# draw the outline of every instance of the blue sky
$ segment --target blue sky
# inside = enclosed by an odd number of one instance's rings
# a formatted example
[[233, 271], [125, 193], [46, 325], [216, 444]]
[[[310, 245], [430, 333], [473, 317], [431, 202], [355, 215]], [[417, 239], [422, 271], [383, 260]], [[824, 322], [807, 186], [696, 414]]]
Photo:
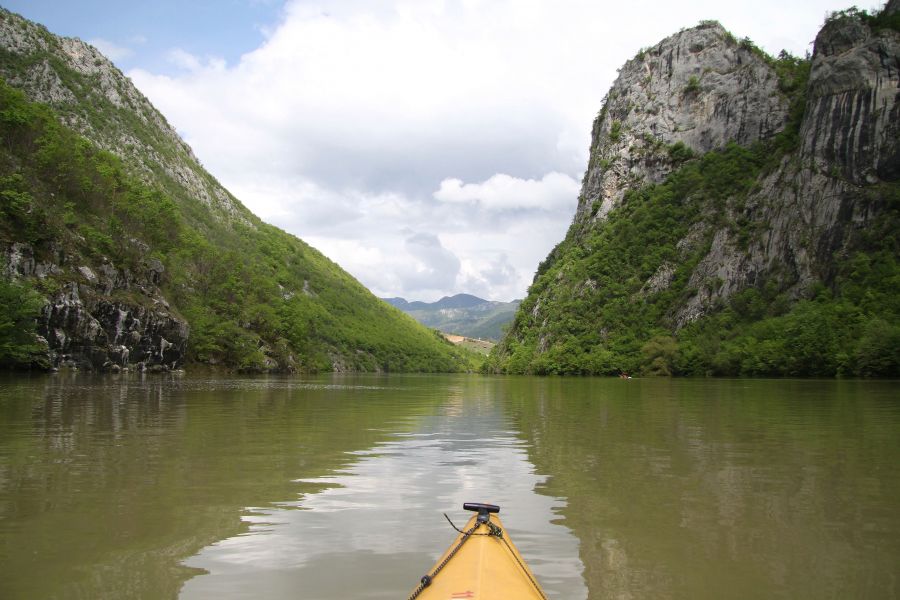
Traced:
[[748, 37], [772, 55], [784, 48], [799, 56], [808, 51], [828, 12], [848, 7], [846, 0], [677, 0], [204, 0], [200, 1], [0, 0], [1, 5], [43, 24], [54, 33], [82, 38], [105, 53], [173, 124], [209, 171], [258, 216], [316, 246], [378, 295], [430, 301], [462, 291], [498, 301], [523, 297], [537, 266], [564, 236], [575, 210], [589, 149], [591, 125], [620, 66], [640, 50], [702, 20], [717, 19], [738, 38]]
[[[137, 66], [156, 73], [171, 73], [177, 69], [168, 57], [171, 50], [177, 47], [197, 57], [214, 56], [235, 64], [243, 53], [252, 51], [264, 42], [265, 32], [277, 25], [285, 3], [281, 0], [0, 0], [0, 5], [29, 19], [41, 23], [55, 34], [80, 38], [86, 41], [102, 41], [122, 51], [115, 56], [116, 52], [105, 52], [124, 72]], [[94, 43], [103, 51], [103, 43]]]

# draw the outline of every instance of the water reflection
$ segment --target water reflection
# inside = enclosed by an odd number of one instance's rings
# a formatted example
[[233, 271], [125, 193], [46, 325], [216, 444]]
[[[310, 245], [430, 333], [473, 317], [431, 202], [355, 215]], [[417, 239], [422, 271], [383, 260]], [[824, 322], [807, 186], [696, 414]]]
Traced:
[[520, 380], [505, 387], [507, 407], [531, 443], [530, 458], [542, 472], [552, 473], [547, 492], [566, 495], [565, 522], [578, 535], [590, 598], [745, 598], [896, 597], [900, 592], [900, 461], [900, 400], [895, 382], [596, 380]]
[[[52, 376], [4, 377], [0, 384], [0, 598], [89, 598], [110, 597], [173, 598], [193, 572], [180, 561], [217, 540], [236, 535], [248, 526], [239, 519], [243, 507], [297, 499], [299, 484], [292, 480], [319, 475], [351, 462], [348, 451], [370, 448], [418, 411], [430, 411], [428, 398], [410, 402], [408, 393], [382, 389], [383, 382], [345, 377], [304, 381], [293, 379], [219, 379], [126, 375], [114, 377], [67, 373]], [[388, 392], [398, 401], [386, 400]]]
[[353, 452], [353, 463], [326, 476], [299, 480], [318, 489], [306, 492], [298, 502], [267, 509], [253, 509], [243, 518], [250, 531], [215, 544], [186, 562], [189, 566], [205, 569], [211, 574], [191, 579], [182, 590], [182, 598], [257, 597], [264, 588], [267, 598], [404, 598], [455, 535], [440, 513], [448, 510], [461, 520], [460, 508], [464, 501], [487, 500], [501, 504], [510, 532], [551, 597], [585, 598], [576, 538], [566, 528], [551, 522], [562, 503], [559, 499], [534, 492], [546, 479], [535, 472], [524, 446], [498, 405], [485, 395], [484, 387], [468, 384], [463, 395], [461, 388], [452, 385], [440, 391], [448, 397], [433, 414], [422, 414], [409, 420], [408, 431], [398, 432], [369, 450]]
[[896, 382], [546, 379], [470, 377], [335, 376], [312, 379], [61, 375], [0, 378], [0, 598], [172, 598], [223, 597], [361, 598], [404, 597], [453, 535], [440, 513], [447, 510], [458, 521], [463, 500], [500, 502], [513, 537], [553, 598], [875, 598], [900, 596], [900, 396]]
[[[3, 380], [0, 388], [0, 596], [6, 598], [61, 598], [135, 596], [145, 593], [153, 597], [173, 596], [189, 573], [173, 559], [183, 550], [183, 536], [173, 536], [164, 518], [176, 507], [162, 506], [170, 494], [156, 484], [165, 473], [157, 467], [166, 456], [171, 436], [185, 421], [184, 408], [163, 391], [173, 382], [168, 378], [99, 378], [62, 374]], [[214, 540], [224, 528], [212, 526], [195, 534], [201, 543]]]

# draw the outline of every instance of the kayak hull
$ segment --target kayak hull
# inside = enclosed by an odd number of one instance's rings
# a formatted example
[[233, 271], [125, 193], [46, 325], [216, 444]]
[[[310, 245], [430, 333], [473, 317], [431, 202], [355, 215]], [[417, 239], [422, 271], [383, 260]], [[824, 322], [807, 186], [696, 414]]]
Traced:
[[445, 600], [468, 599], [493, 600], [546, 600], [546, 597], [517, 549], [510, 539], [499, 517], [490, 514], [489, 523], [479, 523], [476, 514], [469, 521], [447, 550], [428, 573], [431, 579], [427, 586], [419, 586], [410, 597], [422, 600]]

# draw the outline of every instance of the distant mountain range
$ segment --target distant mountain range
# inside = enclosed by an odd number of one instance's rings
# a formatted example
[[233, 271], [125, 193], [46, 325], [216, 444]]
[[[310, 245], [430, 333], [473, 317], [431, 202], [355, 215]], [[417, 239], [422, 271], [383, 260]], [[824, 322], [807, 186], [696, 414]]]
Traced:
[[504, 327], [512, 320], [521, 301], [517, 300], [510, 302], [489, 301], [469, 294], [458, 294], [430, 303], [415, 301], [410, 302], [403, 298], [381, 298], [386, 302], [408, 314], [424, 325], [445, 332], [469, 337], [498, 341], [502, 336]]

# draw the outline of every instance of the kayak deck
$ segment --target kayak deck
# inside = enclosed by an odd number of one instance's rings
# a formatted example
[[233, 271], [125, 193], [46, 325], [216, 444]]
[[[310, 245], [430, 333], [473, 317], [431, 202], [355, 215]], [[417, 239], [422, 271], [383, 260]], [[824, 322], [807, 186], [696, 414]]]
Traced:
[[472, 517], [452, 544], [423, 579], [423, 583], [411, 594], [410, 599], [429, 600], [476, 599], [487, 600], [547, 600], [535, 578], [510, 539], [498, 516], [481, 513]]

